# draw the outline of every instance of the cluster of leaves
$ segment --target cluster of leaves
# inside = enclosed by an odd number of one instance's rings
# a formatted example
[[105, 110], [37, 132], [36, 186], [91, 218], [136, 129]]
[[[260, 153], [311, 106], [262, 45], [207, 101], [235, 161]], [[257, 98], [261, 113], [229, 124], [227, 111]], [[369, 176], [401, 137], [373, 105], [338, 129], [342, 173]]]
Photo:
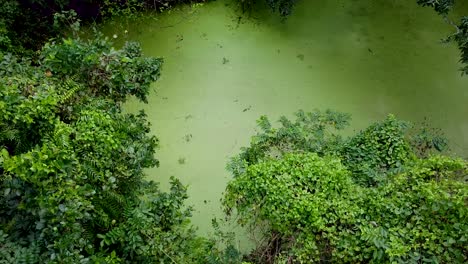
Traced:
[[134, 43], [128, 43], [120, 50], [113, 49], [108, 41], [98, 36], [94, 40], [66, 39], [46, 44], [40, 52], [38, 61], [32, 64], [26, 59], [7, 54], [0, 54], [0, 253], [0, 263], [203, 263], [211, 243], [196, 237], [188, 219], [192, 211], [182, 204], [187, 199], [186, 188], [178, 181], [173, 178], [170, 191], [166, 193], [160, 191], [157, 184], [145, 181], [143, 170], [159, 163], [153, 156], [159, 141], [149, 134], [150, 124], [146, 121], [144, 113], [132, 114], [122, 112], [121, 104], [130, 94], [145, 101], [151, 82], [158, 78], [162, 61], [156, 58], [142, 58], [139, 46]]
[[140, 48], [138, 43], [132, 42], [127, 42], [121, 50], [116, 50], [112, 48], [108, 42], [101, 38], [95, 38], [86, 43], [77, 42], [70, 38], [63, 40], [63, 45], [56, 45], [53, 43], [47, 43], [44, 47], [41, 53], [41, 64], [47, 71], [59, 78], [64, 78], [72, 75], [75, 81], [89, 88], [88, 90], [95, 96], [101, 96], [119, 102], [123, 102], [128, 95], [132, 95], [145, 102], [151, 83], [157, 80], [159, 76], [159, 70], [162, 64], [162, 60], [150, 57], [142, 57]]
[[439, 152], [443, 152], [448, 150], [448, 141], [443, 132], [440, 128], [431, 128], [426, 118], [422, 123], [419, 129], [410, 132], [410, 143], [413, 150], [417, 156], [425, 158], [432, 154]]
[[56, 35], [61, 31], [53, 27], [53, 15], [57, 12], [68, 10], [67, 6], [68, 0], [39, 1], [35, 0], [3, 0], [0, 9], [0, 30], [3, 34], [0, 38], [0, 51], [6, 51], [18, 54], [26, 54], [30, 55], [35, 51], [40, 48], [45, 41], [49, 38]]
[[8, 0], [0, 5], [0, 50], [7, 51], [14, 51], [16, 43], [14, 41], [18, 39], [17, 32], [14, 32], [11, 28], [15, 21], [16, 17], [19, 12], [19, 8], [17, 2], [13, 0]]
[[103, 17], [120, 16], [124, 16], [127, 18], [137, 16], [139, 12], [146, 10], [164, 11], [165, 10], [171, 8], [176, 5], [187, 3], [197, 3], [209, 1], [210, 0], [127, 0], [123, 1], [105, 0], [101, 0], [100, 7], [100, 13]]
[[338, 151], [338, 147], [343, 143], [343, 138], [337, 132], [344, 129], [349, 123], [351, 115], [347, 114], [329, 110], [323, 112], [319, 112], [307, 113], [303, 111], [298, 111], [295, 115], [296, 119], [293, 122], [284, 116], [279, 119], [281, 126], [274, 129], [266, 116], [261, 116], [257, 123], [261, 131], [252, 137], [250, 146], [241, 148], [241, 152], [237, 157], [233, 157], [227, 168], [237, 177], [244, 172], [248, 166], [269, 158], [279, 158], [288, 153], [293, 152], [314, 152], [323, 154], [328, 153], [334, 153]]
[[422, 6], [426, 6], [429, 7], [434, 8], [435, 11], [441, 14], [446, 14], [450, 11], [453, 6], [455, 2], [455, 0], [418, 0], [417, 3]]
[[278, 12], [281, 16], [285, 17], [291, 14], [292, 11], [295, 4], [298, 0], [260, 0], [262, 1], [256, 0], [237, 0], [241, 8], [242, 12], [248, 12], [257, 7], [256, 5], [261, 4], [267, 4], [270, 9], [274, 12]]
[[467, 208], [468, 186], [465, 179], [468, 172], [468, 163], [463, 160], [425, 153], [419, 156], [411, 147], [411, 140], [407, 135], [408, 124], [397, 120], [392, 115], [349, 138], [342, 138], [337, 133], [349, 122], [349, 116], [331, 111], [308, 113], [300, 111], [294, 123], [282, 116], [280, 128], [273, 128], [266, 117], [259, 118], [260, 131], [253, 139], [250, 146], [242, 149], [240, 154], [232, 159], [228, 166], [234, 176], [226, 188], [223, 203], [227, 215], [235, 216], [240, 224], [264, 235], [248, 259], [254, 263], [308, 263], [312, 262], [357, 263], [369, 262], [382, 263], [466, 263], [468, 254], [466, 247], [468, 230], [468, 212]]
[[383, 122], [373, 124], [350, 139], [344, 144], [340, 155], [344, 164], [353, 174], [354, 180], [365, 186], [375, 185], [380, 181], [385, 179], [385, 175], [393, 169], [400, 167], [410, 159], [412, 155], [412, 151], [409, 143], [405, 137], [406, 132], [409, 126], [407, 123], [397, 120], [393, 115], [389, 115]]
[[454, 41], [458, 46], [460, 50], [461, 54], [460, 62], [463, 64], [461, 70], [463, 74], [468, 74], [468, 16], [464, 16], [459, 24], [456, 28], [456, 33], [453, 34], [447, 38], [447, 41]]
[[456, 43], [460, 49], [461, 55], [460, 61], [463, 65], [461, 69], [463, 74], [468, 74], [468, 16], [463, 16], [460, 21], [461, 22], [456, 23], [450, 20], [448, 17], [449, 12], [451, 11], [455, 4], [455, 0], [418, 0], [418, 4], [429, 7], [433, 8], [438, 13], [451, 25], [455, 28], [456, 32], [449, 36], [445, 41], [450, 42], [452, 41]]

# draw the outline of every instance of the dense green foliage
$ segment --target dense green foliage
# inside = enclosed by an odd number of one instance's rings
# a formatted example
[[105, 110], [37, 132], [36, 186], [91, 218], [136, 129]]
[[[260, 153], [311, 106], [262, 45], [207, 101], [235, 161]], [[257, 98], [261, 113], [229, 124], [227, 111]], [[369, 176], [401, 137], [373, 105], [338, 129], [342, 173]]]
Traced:
[[158, 78], [162, 61], [156, 58], [142, 58], [139, 46], [134, 43], [128, 43], [120, 50], [113, 49], [107, 40], [99, 37], [92, 40], [67, 39], [46, 44], [40, 52], [38, 65], [33, 66], [27, 60], [8, 55], [1, 55], [0, 88], [0, 232], [1, 263], [201, 263], [209, 244], [195, 236], [188, 220], [191, 210], [182, 204], [187, 197], [185, 186], [173, 178], [171, 191], [165, 194], [159, 190], [157, 184], [144, 180], [144, 169], [158, 164], [153, 155], [158, 144], [157, 138], [149, 135], [149, 125], [143, 113], [135, 115], [122, 112], [120, 105], [130, 95], [145, 101], [151, 83]]
[[260, 3], [261, 4], [266, 3], [271, 10], [275, 12], [277, 12], [282, 16], [287, 16], [291, 13], [294, 6], [297, 1], [298, 0], [244, 0], [236, 0], [239, 4], [243, 12], [247, 12], [257, 7], [255, 6]]
[[[159, 141], [152, 134], [144, 113], [132, 114], [123, 112], [121, 106], [131, 96], [145, 102], [152, 83], [159, 78], [162, 59], [143, 57], [138, 43], [126, 43], [119, 51], [101, 36], [85, 41], [78, 38], [62, 38], [65, 26], [72, 26], [72, 32], [79, 28], [79, 18], [90, 20], [115, 15], [131, 15], [148, 8], [160, 10], [174, 4], [192, 1], [178, 0], [147, 1], [75, 0], [4, 0], [0, 8], [0, 263], [239, 263], [243, 258], [232, 244], [232, 238], [222, 233], [214, 222], [222, 246], [195, 235], [189, 220], [192, 209], [184, 205], [187, 195], [185, 186], [173, 177], [169, 192], [162, 192], [156, 183], [145, 180], [144, 169], [159, 165], [154, 156]], [[239, 222], [264, 236], [249, 259], [256, 263], [360, 262], [467, 263], [467, 245], [468, 222], [466, 177], [468, 170], [466, 161], [437, 155], [447, 144], [442, 138], [426, 130], [409, 138], [410, 125], [391, 116], [348, 138], [340, 134], [349, 125], [350, 115], [328, 111], [310, 113], [298, 112], [294, 121], [282, 116], [280, 128], [274, 128], [265, 116], [258, 121], [261, 130], [228, 166], [234, 177], [227, 187], [223, 203], [228, 215], [237, 214]], [[456, 32], [447, 40], [456, 42], [462, 52], [463, 72], [468, 73], [468, 17], [457, 25], [446, 18], [455, 1], [418, 0], [419, 4], [432, 7], [454, 25]], [[285, 17], [291, 13], [296, 0], [265, 0], [270, 8]], [[258, 1], [238, 0], [245, 11]]]
[[18, 38], [19, 33], [12, 30], [13, 25], [19, 12], [18, 2], [14, 1], [5, 1], [0, 7], [0, 50], [7, 51], [13, 51], [19, 48], [14, 46], [18, 43], [14, 43]]
[[468, 165], [465, 161], [435, 154], [436, 147], [426, 147], [427, 152], [419, 157], [411, 148], [412, 139], [407, 136], [408, 124], [397, 120], [391, 115], [383, 121], [374, 124], [350, 138], [342, 138], [338, 132], [348, 124], [350, 116], [330, 111], [309, 113], [299, 112], [294, 122], [282, 116], [280, 128], [273, 128], [267, 118], [263, 117], [258, 121], [261, 131], [253, 138], [250, 146], [241, 150], [240, 154], [232, 159], [229, 165], [234, 177], [227, 187], [223, 202], [227, 215], [235, 215], [240, 224], [263, 234], [263, 240], [257, 241], [257, 249], [250, 255], [253, 263], [308, 263], [312, 262], [357, 263], [367, 262], [382, 263], [466, 263], [468, 256], [466, 247], [468, 230], [468, 211], [467, 207], [468, 189], [465, 179], [468, 172]]
[[153, 10], [160, 11], [171, 7], [176, 4], [196, 2], [203, 2], [206, 0], [158, 0], [156, 1], [148, 0], [47, 0], [2, 0], [0, 7], [0, 50], [23, 54], [23, 53], [38, 50], [50, 38], [63, 34], [63, 27], [56, 27], [54, 24], [54, 14], [74, 10], [80, 19], [86, 22], [93, 22], [108, 17], [122, 15], [127, 16], [136, 16], [140, 11], [149, 10]]

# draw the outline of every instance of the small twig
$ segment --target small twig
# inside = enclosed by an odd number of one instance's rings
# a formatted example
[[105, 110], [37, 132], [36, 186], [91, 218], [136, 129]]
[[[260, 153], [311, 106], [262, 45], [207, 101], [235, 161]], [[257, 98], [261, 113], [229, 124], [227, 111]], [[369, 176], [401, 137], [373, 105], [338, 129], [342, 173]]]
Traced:
[[173, 263], [177, 264], [177, 262], [169, 255], [162, 249], [161, 250], [172, 262]]
[[447, 15], [443, 15], [443, 18], [445, 22], [452, 26], [457, 30], [457, 34], [461, 32], [461, 31], [457, 24], [455, 23], [449, 18], [448, 17]]

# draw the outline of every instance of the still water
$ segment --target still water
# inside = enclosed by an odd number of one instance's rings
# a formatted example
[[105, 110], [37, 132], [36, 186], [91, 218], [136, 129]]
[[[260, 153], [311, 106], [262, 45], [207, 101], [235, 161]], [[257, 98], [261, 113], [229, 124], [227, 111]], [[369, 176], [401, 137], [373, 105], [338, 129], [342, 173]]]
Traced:
[[[236, 154], [241, 146], [247, 145], [255, 130], [255, 120], [264, 113], [276, 120], [281, 114], [289, 115], [299, 109], [309, 110], [330, 108], [353, 114], [353, 129], [358, 130], [392, 112], [405, 121], [421, 122], [426, 116], [433, 127], [441, 127], [452, 142], [452, 150], [466, 157], [468, 152], [468, 77], [460, 77], [457, 48], [452, 45], [441, 44], [440, 40], [451, 32], [451, 28], [430, 9], [418, 7], [415, 0], [373, 0], [361, 1], [337, 0], [319, 1], [303, 0], [285, 22], [269, 12], [242, 15], [228, 1], [216, 1], [200, 6], [185, 6], [160, 14], [148, 14], [135, 21], [121, 19], [105, 25], [108, 36], [116, 35], [116, 41], [135, 40], [142, 44], [145, 55], [163, 57], [165, 61], [161, 79], [156, 83], [147, 105], [132, 100], [127, 106], [128, 111], [145, 110], [152, 124], [152, 131], [162, 142], [157, 154], [162, 166], [148, 171], [148, 177], [159, 182], [167, 189], [169, 177], [173, 175], [189, 185], [189, 204], [195, 207], [193, 221], [203, 235], [210, 232], [210, 218], [222, 216], [219, 200], [230, 176], [224, 168], [229, 157]], [[468, 6], [461, 11], [468, 14]]]

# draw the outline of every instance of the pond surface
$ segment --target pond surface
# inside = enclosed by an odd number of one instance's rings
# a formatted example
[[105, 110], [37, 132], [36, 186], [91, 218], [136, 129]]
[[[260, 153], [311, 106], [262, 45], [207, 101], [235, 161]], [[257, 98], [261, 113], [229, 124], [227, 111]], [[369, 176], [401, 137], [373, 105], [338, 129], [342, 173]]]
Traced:
[[193, 221], [202, 234], [210, 232], [211, 217], [222, 216], [219, 200], [229, 178], [225, 165], [229, 157], [236, 154], [241, 146], [247, 145], [255, 130], [255, 120], [264, 113], [276, 120], [281, 114], [289, 115], [299, 109], [309, 110], [329, 108], [351, 113], [353, 117], [353, 129], [358, 130], [392, 113], [405, 120], [420, 122], [427, 117], [432, 126], [442, 128], [453, 144], [452, 150], [467, 157], [468, 148], [468, 77], [460, 76], [458, 60], [459, 54], [455, 46], [441, 44], [440, 40], [452, 31], [431, 9], [418, 7], [415, 0], [381, 0], [355, 1], [341, 0], [317, 1], [303, 0], [285, 22], [271, 13], [252, 13], [250, 18], [240, 15], [228, 1], [217, 1], [197, 7], [187, 6], [158, 15], [150, 14], [133, 23], [123, 19], [107, 25], [106, 31], [110, 36], [117, 34], [117, 41], [136, 40], [141, 42], [145, 55], [164, 57], [165, 61], [161, 79], [156, 83], [147, 105], [132, 100], [126, 107], [131, 111], [145, 109], [152, 124], [152, 131], [162, 142], [157, 154], [162, 166], [148, 171], [149, 178], [158, 181], [166, 189], [170, 175], [174, 175], [189, 185], [189, 203], [195, 207]]

